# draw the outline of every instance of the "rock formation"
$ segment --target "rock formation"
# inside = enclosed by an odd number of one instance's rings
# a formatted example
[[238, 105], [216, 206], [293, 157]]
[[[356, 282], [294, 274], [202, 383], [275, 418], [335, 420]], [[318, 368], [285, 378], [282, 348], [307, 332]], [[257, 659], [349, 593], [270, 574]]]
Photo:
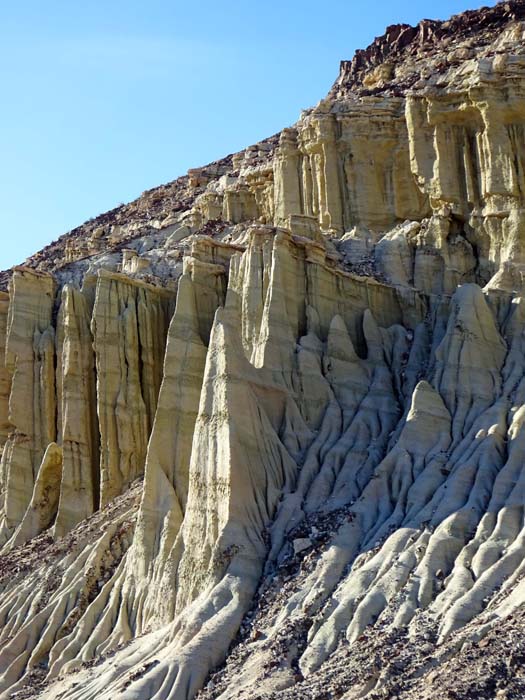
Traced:
[[416, 27], [396, 26], [346, 62], [328, 96], [277, 135], [157, 189], [74, 230], [0, 278], [8, 290], [0, 293], [0, 699], [83, 700], [271, 700], [339, 698], [509, 698], [525, 696], [522, 620], [525, 609], [525, 317], [524, 307], [525, 239], [525, 1], [512, 0], [441, 21], [424, 20]]

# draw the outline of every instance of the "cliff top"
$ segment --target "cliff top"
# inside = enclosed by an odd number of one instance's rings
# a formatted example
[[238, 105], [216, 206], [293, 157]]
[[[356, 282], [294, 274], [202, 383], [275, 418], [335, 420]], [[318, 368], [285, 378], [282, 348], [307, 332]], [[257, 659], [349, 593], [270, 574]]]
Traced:
[[[400, 24], [388, 26], [383, 36], [377, 37], [367, 48], [357, 50], [351, 60], [342, 60], [340, 66], [340, 72], [332, 91], [332, 96], [341, 96], [345, 92], [352, 91], [361, 94], [370, 94], [368, 76], [372, 70], [384, 65], [382, 76], [387, 84], [389, 78], [394, 78], [396, 67], [405, 62], [410, 62], [417, 58], [429, 58], [449, 54], [448, 59], [457, 60], [454, 56], [450, 57], [450, 51], [459, 45], [467, 44], [471, 48], [482, 48], [492, 43], [496, 35], [513, 22], [525, 19], [525, 0], [509, 0], [505, 2], [499, 2], [493, 7], [483, 7], [458, 14], [445, 21], [428, 19], [423, 19], [415, 26]], [[458, 58], [469, 58], [465, 53]]]

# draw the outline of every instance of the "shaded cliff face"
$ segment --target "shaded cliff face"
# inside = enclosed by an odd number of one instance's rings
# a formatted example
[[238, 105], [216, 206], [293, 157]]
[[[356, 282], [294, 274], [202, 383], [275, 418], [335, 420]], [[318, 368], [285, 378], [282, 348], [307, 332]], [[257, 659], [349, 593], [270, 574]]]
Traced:
[[525, 313], [523, 305], [525, 161], [525, 2], [511, 1], [442, 21], [395, 27], [342, 67], [330, 95], [275, 137], [188, 174], [76, 229], [2, 277], [8, 288], [0, 296], [0, 698], [147, 699], [427, 698], [522, 697], [525, 693], [521, 628], [525, 599]]

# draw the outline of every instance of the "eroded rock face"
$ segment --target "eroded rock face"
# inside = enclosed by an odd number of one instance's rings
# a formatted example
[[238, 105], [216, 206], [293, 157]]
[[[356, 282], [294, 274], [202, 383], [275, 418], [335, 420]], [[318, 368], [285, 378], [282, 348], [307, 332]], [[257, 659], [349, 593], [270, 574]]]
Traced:
[[96, 359], [97, 385], [97, 411], [100, 429], [100, 501], [104, 506], [140, 475], [143, 469], [148, 439], [155, 413], [162, 374], [162, 365], [172, 296], [169, 292], [106, 273], [100, 273], [97, 281], [91, 328]]
[[8, 418], [9, 410], [9, 398], [11, 378], [5, 363], [5, 351], [9, 302], [9, 295], [3, 292], [0, 296], [0, 449], [4, 447], [9, 431], [9, 422]]
[[96, 411], [97, 403], [94, 348], [90, 327], [91, 307], [86, 295], [71, 285], [65, 285], [62, 290], [60, 310], [57, 323], [57, 375], [58, 431], [62, 446], [63, 459], [59, 509], [54, 526], [55, 535], [63, 535], [78, 523], [93, 513], [100, 503], [99, 448], [100, 441]]
[[56, 285], [52, 276], [48, 274], [36, 274], [28, 270], [18, 269], [13, 275], [10, 286], [10, 302], [6, 328], [5, 367], [12, 379], [9, 396], [8, 421], [11, 428], [3, 449], [1, 469], [3, 486], [1, 538], [5, 539], [11, 528], [19, 524], [30, 501], [42, 458], [47, 447], [56, 438], [55, 355], [55, 336], [52, 324], [52, 312]]
[[[443, 675], [451, 663], [457, 670], [474, 645], [491, 644], [498, 628], [506, 635], [525, 604], [525, 492], [523, 250], [525, 96], [524, 3], [516, 0], [440, 22], [394, 27], [347, 63], [327, 98], [278, 135], [143, 196], [52, 244], [53, 261], [43, 252], [13, 271], [8, 294], [0, 294], [0, 697], [155, 700], [356, 697], [439, 698]], [[522, 653], [509, 636], [513, 673], [501, 658], [488, 678], [480, 668], [471, 674], [475, 697], [493, 697], [495, 687], [518, 698], [525, 693]]]

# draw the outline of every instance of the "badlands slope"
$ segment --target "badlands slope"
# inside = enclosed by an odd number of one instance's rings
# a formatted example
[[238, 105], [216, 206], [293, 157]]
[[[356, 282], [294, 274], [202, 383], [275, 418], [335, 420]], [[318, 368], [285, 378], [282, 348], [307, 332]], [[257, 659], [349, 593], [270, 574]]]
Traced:
[[282, 133], [161, 187], [70, 232], [0, 279], [0, 472], [0, 698], [54, 700], [309, 700], [371, 698], [525, 698], [525, 299], [525, 1], [511, 0], [442, 21], [394, 26], [351, 61], [344, 61], [330, 94]]

